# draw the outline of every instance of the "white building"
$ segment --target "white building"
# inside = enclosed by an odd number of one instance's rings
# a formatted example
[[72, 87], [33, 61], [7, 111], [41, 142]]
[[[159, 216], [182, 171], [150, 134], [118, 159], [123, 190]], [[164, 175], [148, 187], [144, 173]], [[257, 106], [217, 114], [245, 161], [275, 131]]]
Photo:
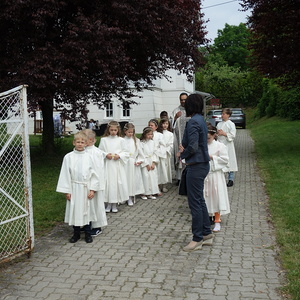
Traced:
[[[148, 126], [148, 121], [153, 118], [159, 118], [161, 111], [167, 111], [170, 117], [173, 110], [180, 104], [179, 97], [180, 93], [185, 92], [189, 94], [194, 92], [194, 82], [189, 82], [185, 75], [179, 73], [175, 70], [170, 70], [166, 73], [169, 77], [170, 81], [164, 78], [158, 79], [154, 82], [151, 90], [145, 90], [137, 94], [139, 97], [132, 98], [138, 104], [133, 104], [128, 107], [121, 106], [119, 101], [116, 98], [103, 109], [99, 109], [96, 105], [88, 105], [87, 110], [89, 111], [88, 116], [88, 120], [92, 119], [98, 121], [98, 125], [105, 124], [112, 120], [115, 120], [119, 122], [131, 122], [135, 124], [136, 129], [136, 133], [141, 133], [144, 127]], [[72, 133], [77, 132], [76, 125], [81, 122], [70, 122], [66, 121], [64, 130]], [[41, 113], [37, 111], [35, 124], [41, 123], [42, 119]], [[30, 133], [34, 133], [34, 120], [32, 119], [29, 126]], [[58, 112], [54, 112], [54, 116], [60, 113]]]

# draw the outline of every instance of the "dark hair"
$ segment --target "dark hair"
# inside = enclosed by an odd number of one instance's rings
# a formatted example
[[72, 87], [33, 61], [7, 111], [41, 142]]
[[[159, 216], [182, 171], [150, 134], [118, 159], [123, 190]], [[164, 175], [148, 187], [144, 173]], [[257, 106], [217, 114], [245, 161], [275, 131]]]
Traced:
[[216, 134], [217, 132], [217, 128], [214, 126], [210, 124], [210, 125], [207, 126], [208, 130], [208, 133], [212, 135]]
[[188, 98], [188, 94], [186, 92], [182, 92], [179, 96], [180, 101], [181, 100], [181, 96], [184, 95], [186, 95]]
[[231, 116], [232, 114], [232, 113], [231, 109], [227, 108], [223, 108], [222, 111], [223, 112], [228, 115]]
[[154, 123], [158, 128], [158, 124], [159, 124], [157, 119], [151, 119], [150, 121], [149, 119], [148, 126], [149, 124], [150, 123]]
[[194, 93], [194, 94], [189, 95], [185, 102], [185, 104], [186, 116], [189, 117], [195, 114], [202, 114], [204, 102], [202, 96], [199, 94]]
[[158, 132], [163, 133], [163, 129], [162, 125], [167, 122], [168, 123], [168, 127], [167, 130], [171, 132], [172, 132], [171, 125], [169, 119], [165, 118], [162, 118], [159, 123], [159, 125], [157, 131]]
[[145, 127], [143, 130], [143, 132], [140, 138], [141, 142], [142, 141], [146, 140], [146, 136], [149, 132], [153, 132], [153, 129], [150, 127]]
[[167, 111], [161, 111], [160, 116], [161, 119], [166, 118], [168, 118], [168, 114]]
[[210, 124], [208, 125], [207, 126], [208, 130], [208, 134], [212, 135], [211, 136], [215, 135], [214, 139], [217, 140], [217, 128], [214, 126]]

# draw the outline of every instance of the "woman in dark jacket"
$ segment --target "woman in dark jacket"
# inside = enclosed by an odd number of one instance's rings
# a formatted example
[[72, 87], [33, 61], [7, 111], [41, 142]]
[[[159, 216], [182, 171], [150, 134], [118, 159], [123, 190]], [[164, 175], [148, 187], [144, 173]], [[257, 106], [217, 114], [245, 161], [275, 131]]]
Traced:
[[212, 245], [213, 235], [211, 231], [209, 217], [203, 193], [204, 184], [204, 180], [209, 171], [209, 162], [210, 158], [208, 153], [207, 142], [207, 128], [206, 123], [202, 115], [203, 107], [203, 100], [200, 94], [190, 94], [185, 103], [186, 115], [191, 117], [186, 126], [182, 141], [182, 145], [180, 147], [180, 155], [181, 159], [185, 159], [186, 167], [186, 180], [188, 201], [192, 217], [192, 229], [193, 237], [191, 242], [182, 249], [185, 251], [190, 252], [201, 249], [203, 244]]

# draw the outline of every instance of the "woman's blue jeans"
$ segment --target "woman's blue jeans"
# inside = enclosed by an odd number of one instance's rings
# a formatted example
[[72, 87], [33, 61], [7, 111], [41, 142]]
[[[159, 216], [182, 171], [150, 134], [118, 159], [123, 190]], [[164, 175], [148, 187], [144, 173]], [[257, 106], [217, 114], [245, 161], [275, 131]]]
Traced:
[[207, 235], [211, 233], [210, 222], [206, 204], [205, 202], [203, 190], [204, 188], [204, 180], [207, 175], [209, 171], [209, 162], [205, 163], [199, 163], [191, 165], [186, 165], [186, 176], [187, 192], [189, 207], [191, 211], [192, 219], [192, 225], [193, 241], [199, 242], [203, 239], [203, 235]]

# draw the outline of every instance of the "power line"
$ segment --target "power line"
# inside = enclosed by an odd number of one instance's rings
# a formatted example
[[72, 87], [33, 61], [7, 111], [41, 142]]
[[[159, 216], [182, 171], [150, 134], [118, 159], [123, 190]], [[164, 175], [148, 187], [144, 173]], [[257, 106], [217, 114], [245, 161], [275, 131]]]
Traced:
[[231, 0], [233, 1], [229, 1], [217, 4], [209, 6], [207, 6], [201, 9], [205, 9], [213, 7], [222, 5], [227, 4], [229, 3], [239, 1], [237, 0]]

